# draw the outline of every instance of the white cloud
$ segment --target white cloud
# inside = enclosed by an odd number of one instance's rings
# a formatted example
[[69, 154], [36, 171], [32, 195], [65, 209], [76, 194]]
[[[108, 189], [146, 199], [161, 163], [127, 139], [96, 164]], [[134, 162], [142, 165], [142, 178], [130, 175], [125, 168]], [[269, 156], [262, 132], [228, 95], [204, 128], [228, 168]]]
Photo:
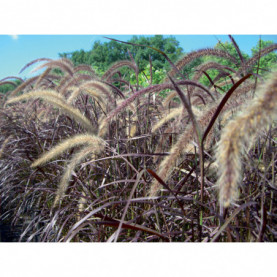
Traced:
[[9, 35], [11, 36], [13, 40], [17, 40], [18, 39], [18, 35]]

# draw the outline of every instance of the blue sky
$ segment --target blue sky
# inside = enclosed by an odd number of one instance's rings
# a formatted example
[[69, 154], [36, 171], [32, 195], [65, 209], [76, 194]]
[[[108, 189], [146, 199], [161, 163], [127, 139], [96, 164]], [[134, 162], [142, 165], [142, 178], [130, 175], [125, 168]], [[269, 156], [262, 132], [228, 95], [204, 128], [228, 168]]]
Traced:
[[[107, 35], [17, 35], [12, 36], [8, 35], [0, 35], [0, 79], [11, 75], [21, 77], [30, 77], [31, 67], [19, 75], [19, 72], [23, 66], [32, 60], [39, 58], [47, 58], [58, 59], [58, 53], [69, 52], [82, 49], [86, 50], [90, 50], [94, 42], [98, 40], [105, 42], [110, 41], [102, 37], [105, 36], [125, 41], [130, 39], [133, 35], [111, 35], [105, 34]], [[228, 35], [173, 35], [180, 43], [180, 45], [184, 50], [186, 52], [207, 47], [212, 47], [217, 43], [218, 39], [222, 41], [229, 41]], [[241, 50], [251, 55], [251, 48], [256, 45], [260, 35], [236, 35], [234, 36]], [[262, 40], [271, 40], [277, 43], [277, 35], [262, 35]]]

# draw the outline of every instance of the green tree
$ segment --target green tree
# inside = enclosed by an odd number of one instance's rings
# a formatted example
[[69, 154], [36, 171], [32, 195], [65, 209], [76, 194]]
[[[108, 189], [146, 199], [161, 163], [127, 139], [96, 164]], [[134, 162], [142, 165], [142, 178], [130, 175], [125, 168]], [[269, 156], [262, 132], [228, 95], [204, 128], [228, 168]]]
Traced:
[[[268, 70], [271, 70], [277, 67], [277, 54], [274, 52], [272, 52], [260, 58], [259, 65], [259, 74], [263, 75], [264, 73], [265, 75]], [[262, 49], [269, 46], [275, 42], [271, 41], [267, 41], [259, 40], [257, 43], [257, 45], [251, 49], [252, 55], [253, 56], [259, 53], [260, 49]], [[257, 68], [258, 62], [259, 61], [257, 61], [254, 66], [254, 68]]]
[[[179, 57], [183, 54], [183, 49], [179, 46], [179, 42], [172, 36], [165, 38], [161, 35], [157, 35], [153, 37], [135, 36], [129, 41], [132, 43], [150, 46], [158, 49], [166, 53], [170, 59], [175, 63]], [[140, 69], [140, 70], [144, 70], [149, 63], [149, 55], [151, 59], [153, 67], [157, 69], [164, 69], [168, 70], [171, 66], [166, 61], [163, 55], [152, 49], [145, 47], [131, 46], [130, 51], [134, 58]]]
[[[89, 51], [80, 50], [69, 53], [61, 53], [59, 57], [65, 57], [71, 59], [75, 65], [81, 64], [82, 63], [91, 65], [101, 72], [107, 70], [109, 66], [116, 62], [121, 60], [130, 59], [128, 52], [129, 49], [139, 67], [140, 71], [145, 70], [147, 65], [149, 64], [149, 55], [150, 57], [154, 68], [158, 70], [163, 69], [169, 69], [170, 66], [162, 55], [156, 51], [146, 47], [142, 47], [129, 45], [110, 40], [112, 41], [102, 43], [99, 41], [94, 42], [91, 50]], [[152, 37], [138, 36], [134, 36], [127, 42], [155, 47], [165, 52], [174, 63], [183, 53], [183, 49], [179, 46], [179, 42], [172, 36], [165, 38], [161, 35], [156, 35]]]
[[20, 84], [21, 84], [21, 81], [17, 80], [12, 81], [17, 85], [15, 86], [11, 84], [1, 84], [0, 82], [0, 93], [6, 93], [10, 91], [14, 90], [14, 88]]

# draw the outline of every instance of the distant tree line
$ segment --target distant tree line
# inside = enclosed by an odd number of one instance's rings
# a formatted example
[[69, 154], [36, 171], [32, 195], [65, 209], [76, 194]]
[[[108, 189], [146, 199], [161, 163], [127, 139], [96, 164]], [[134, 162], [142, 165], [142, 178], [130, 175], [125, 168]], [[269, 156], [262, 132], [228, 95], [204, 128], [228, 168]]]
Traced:
[[[140, 70], [144, 70], [149, 63], [149, 57], [151, 58], [153, 67], [157, 69], [168, 69], [169, 67], [164, 57], [160, 53], [146, 47], [140, 47], [128, 45], [111, 40], [107, 42], [102, 43], [99, 41], [94, 42], [92, 49], [88, 51], [80, 50], [69, 53], [61, 53], [59, 56], [71, 59], [75, 65], [84, 64], [88, 64], [101, 71], [107, 70], [109, 66], [118, 61], [123, 60], [130, 59], [128, 52], [129, 51], [134, 58]], [[183, 49], [179, 46], [179, 42], [173, 36], [165, 38], [161, 35], [157, 35], [152, 37], [138, 36], [133, 36], [131, 40], [127, 41], [132, 43], [150, 46], [157, 48], [165, 52], [174, 63], [184, 53]]]
[[[81, 50], [74, 51], [70, 53], [60, 53], [59, 56], [62, 57], [69, 58], [75, 65], [84, 64], [90, 65], [100, 74], [104, 72], [115, 62], [122, 60], [130, 59], [129, 52], [133, 56], [141, 72], [145, 70], [149, 67], [149, 58], [151, 59], [152, 65], [155, 70], [166, 71], [170, 69], [170, 65], [161, 54], [154, 50], [144, 47], [128, 45], [111, 40], [112, 41], [105, 42], [95, 41], [91, 50], [87, 51]], [[180, 46], [180, 44], [174, 36], [166, 37], [166, 38], [162, 35], [156, 35], [151, 37], [139, 36], [134, 36], [129, 40], [127, 42], [143, 45], [151, 46], [159, 49], [165, 52], [172, 61], [175, 62], [180, 59], [186, 54]], [[274, 51], [259, 59], [259, 74], [263, 75], [267, 70], [276, 66], [277, 59], [277, 55]], [[187, 77], [191, 75], [196, 67], [206, 61], [210, 61], [211, 57], [206, 56], [197, 58], [183, 70]], [[231, 41], [223, 43], [219, 41], [214, 47], [216, 49], [221, 49], [227, 51], [239, 60], [239, 55], [235, 47]], [[251, 50], [252, 57], [259, 52], [259, 49], [263, 49], [273, 43], [273, 41], [266, 41], [260, 40]], [[216, 61], [222, 64], [230, 67], [235, 66], [231, 62], [222, 58], [213, 58]], [[241, 51], [243, 58], [248, 59], [249, 55]], [[214, 69], [208, 71], [213, 76], [216, 74]]]

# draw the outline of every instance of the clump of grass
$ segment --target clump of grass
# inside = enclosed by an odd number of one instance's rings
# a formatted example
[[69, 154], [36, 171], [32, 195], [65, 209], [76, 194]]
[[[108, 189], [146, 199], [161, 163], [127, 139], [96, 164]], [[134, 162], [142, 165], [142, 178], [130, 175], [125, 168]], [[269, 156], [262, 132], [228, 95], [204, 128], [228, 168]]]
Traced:
[[[152, 67], [150, 58], [150, 78], [147, 86], [140, 83], [138, 68], [131, 54], [130, 61], [121, 61], [114, 64], [101, 76], [96, 74], [93, 68], [87, 65], [74, 66], [70, 60], [38, 59], [27, 64], [23, 70], [37, 62], [46, 62], [39, 68], [45, 68], [44, 72], [38, 76], [28, 79], [1, 98], [5, 104], [0, 110], [0, 153], [0, 181], [1, 213], [0, 218], [14, 225], [22, 223], [20, 241], [130, 241], [134, 242], [167, 241], [272, 241], [276, 240], [277, 227], [275, 223], [277, 199], [275, 184], [276, 180], [276, 126], [273, 120], [276, 113], [276, 74], [270, 84], [262, 86], [260, 98], [250, 102], [262, 80], [256, 73], [254, 82], [246, 72], [252, 72], [252, 66], [262, 56], [274, 51], [275, 46], [260, 50], [260, 54], [246, 61], [234, 39], [229, 36], [238, 54], [237, 59], [225, 51], [210, 49], [199, 50], [188, 54], [174, 65], [163, 51], [147, 46], [162, 54], [172, 67], [167, 82], [153, 84]], [[232, 65], [227, 67], [209, 60], [193, 69], [192, 80], [187, 80], [180, 71], [195, 59], [203, 56], [212, 56], [224, 58]], [[240, 189], [240, 202], [221, 213], [220, 204], [227, 206], [233, 201], [241, 178], [248, 184]], [[243, 163], [242, 156], [246, 147], [249, 161], [243, 173], [239, 170]], [[218, 150], [220, 160], [214, 160], [214, 147], [222, 134]], [[215, 190], [219, 184], [221, 196], [228, 191], [230, 199], [219, 197]], [[243, 110], [239, 122], [230, 120], [239, 110]], [[210, 84], [205, 86], [200, 78], [204, 73]], [[136, 75], [136, 85], [131, 80], [131, 74], [124, 73], [134, 71]], [[234, 149], [238, 157], [227, 157]], [[233, 183], [226, 188], [228, 174]], [[218, 71], [217, 76], [208, 73], [214, 68]], [[217, 167], [222, 175], [217, 183]], [[266, 132], [262, 127], [273, 122]], [[249, 102], [249, 108], [244, 108], [243, 104]], [[0, 80], [4, 82], [15, 77]], [[224, 171], [227, 162], [229, 170]]]

